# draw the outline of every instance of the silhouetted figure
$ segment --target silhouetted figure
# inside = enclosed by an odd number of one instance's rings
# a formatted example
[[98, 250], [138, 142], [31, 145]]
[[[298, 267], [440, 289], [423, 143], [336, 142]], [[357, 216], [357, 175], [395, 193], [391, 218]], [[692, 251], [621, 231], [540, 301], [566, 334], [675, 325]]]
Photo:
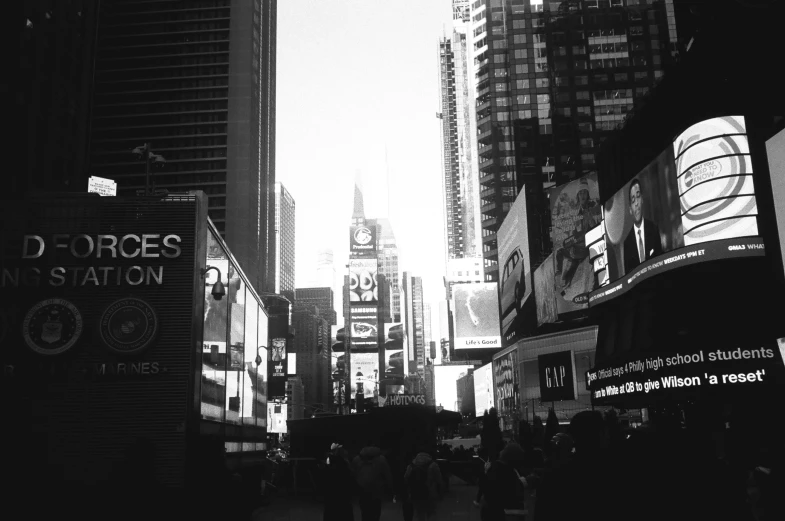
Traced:
[[575, 415], [570, 424], [570, 434], [575, 444], [575, 454], [567, 464], [546, 475], [537, 493], [534, 517], [536, 521], [556, 521], [586, 518], [588, 506], [614, 503], [614, 508], [603, 509], [601, 517], [605, 520], [624, 519], [628, 514], [625, 508], [616, 508], [618, 500], [624, 498], [624, 491], [619, 486], [616, 468], [618, 462], [604, 458], [608, 442], [606, 430], [602, 415], [596, 411], [584, 411]]
[[481, 521], [505, 521], [505, 510], [521, 510], [524, 506], [523, 498], [524, 488], [520, 473], [523, 467], [524, 452], [519, 444], [512, 442], [507, 444], [501, 452], [499, 459], [491, 464], [487, 472], [484, 488], [484, 501], [481, 507]]
[[353, 467], [360, 494], [359, 499], [362, 521], [379, 521], [381, 514], [381, 508], [382, 502], [392, 489], [392, 477], [388, 463], [378, 447], [369, 446], [362, 449], [360, 453], [353, 461]]
[[442, 498], [444, 491], [444, 486], [441, 472], [438, 465], [428, 453], [420, 451], [407, 468], [404, 477], [413, 509], [415, 521], [424, 521], [435, 517], [437, 502]]
[[499, 424], [499, 420], [496, 408], [492, 408], [483, 415], [483, 425], [481, 433], [481, 444], [488, 452], [490, 462], [497, 459], [502, 448], [503, 440]]
[[354, 478], [348, 458], [348, 454], [340, 444], [333, 444], [329, 455], [326, 461], [325, 478], [325, 503], [323, 521], [353, 521], [353, 510], [352, 499], [355, 486]]

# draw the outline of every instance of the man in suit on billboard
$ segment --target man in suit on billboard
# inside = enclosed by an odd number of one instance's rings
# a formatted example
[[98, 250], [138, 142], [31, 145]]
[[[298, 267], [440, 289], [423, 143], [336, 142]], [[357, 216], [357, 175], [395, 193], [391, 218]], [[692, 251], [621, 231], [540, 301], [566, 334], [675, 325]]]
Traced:
[[643, 262], [662, 254], [663, 250], [659, 228], [653, 221], [643, 218], [644, 211], [643, 206], [644, 205], [640, 182], [635, 178], [630, 184], [629, 193], [629, 210], [633, 220], [633, 226], [624, 242], [624, 264], [625, 274], [629, 273]]

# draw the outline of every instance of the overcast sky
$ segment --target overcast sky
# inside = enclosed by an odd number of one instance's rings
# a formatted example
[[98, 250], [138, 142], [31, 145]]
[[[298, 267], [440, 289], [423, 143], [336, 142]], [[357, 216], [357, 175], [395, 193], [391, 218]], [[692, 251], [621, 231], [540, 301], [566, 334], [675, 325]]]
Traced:
[[[347, 264], [354, 178], [359, 170], [364, 187], [366, 217], [389, 217], [398, 242], [402, 271], [409, 270], [423, 277], [426, 302], [443, 299], [444, 236], [441, 159], [438, 90], [438, 40], [451, 26], [451, 0], [278, 0], [276, 135], [276, 175], [296, 201], [296, 283], [299, 288], [310, 284], [315, 274], [318, 249], [332, 247], [339, 278]], [[389, 167], [389, 209], [386, 171]]]

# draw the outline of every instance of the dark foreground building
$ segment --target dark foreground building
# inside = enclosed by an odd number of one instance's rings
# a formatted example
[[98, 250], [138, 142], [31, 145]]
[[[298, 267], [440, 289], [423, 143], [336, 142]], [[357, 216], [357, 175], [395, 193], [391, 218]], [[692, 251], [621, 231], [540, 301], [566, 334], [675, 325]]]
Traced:
[[[4, 472], [14, 482], [8, 493], [28, 496], [44, 483], [50, 501], [26, 503], [23, 517], [37, 519], [46, 516], [35, 509], [56, 505], [57, 513], [67, 515], [71, 506], [88, 516], [101, 511], [104, 498], [132, 508], [143, 495], [157, 501], [155, 494], [167, 489], [166, 498], [190, 490], [201, 490], [208, 478], [220, 486], [220, 464], [226, 457], [236, 460], [253, 456], [266, 447], [268, 317], [265, 307], [207, 215], [206, 196], [197, 192], [161, 198], [126, 198], [79, 194], [3, 202], [0, 330], [3, 406], [11, 422], [2, 431], [3, 446], [11, 449]], [[144, 515], [154, 517], [163, 511], [156, 508]], [[96, 502], [85, 514], [84, 502]]]

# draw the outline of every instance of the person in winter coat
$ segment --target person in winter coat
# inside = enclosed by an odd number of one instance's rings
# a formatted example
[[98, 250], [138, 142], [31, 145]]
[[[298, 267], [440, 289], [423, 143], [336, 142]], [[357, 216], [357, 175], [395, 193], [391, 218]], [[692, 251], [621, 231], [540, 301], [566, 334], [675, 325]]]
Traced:
[[415, 521], [423, 521], [431, 519], [435, 516], [437, 501], [442, 497], [444, 490], [441, 472], [438, 465], [427, 452], [419, 452], [408, 467], [404, 475], [413, 509]]
[[393, 487], [391, 471], [387, 461], [378, 447], [369, 446], [362, 449], [360, 453], [353, 461], [353, 469], [360, 493], [359, 501], [362, 521], [379, 521], [381, 514], [381, 507], [383, 499], [387, 496]]
[[354, 515], [352, 501], [354, 486], [354, 478], [347, 454], [341, 445], [333, 443], [331, 447], [331, 451], [325, 462], [325, 504], [323, 516], [324, 521], [353, 521]]
[[520, 474], [524, 459], [524, 451], [518, 443], [510, 442], [502, 450], [498, 460], [493, 462], [489, 468], [486, 477], [484, 487], [484, 499], [481, 509], [481, 521], [501, 521], [505, 519], [506, 511], [523, 509], [524, 480]]

